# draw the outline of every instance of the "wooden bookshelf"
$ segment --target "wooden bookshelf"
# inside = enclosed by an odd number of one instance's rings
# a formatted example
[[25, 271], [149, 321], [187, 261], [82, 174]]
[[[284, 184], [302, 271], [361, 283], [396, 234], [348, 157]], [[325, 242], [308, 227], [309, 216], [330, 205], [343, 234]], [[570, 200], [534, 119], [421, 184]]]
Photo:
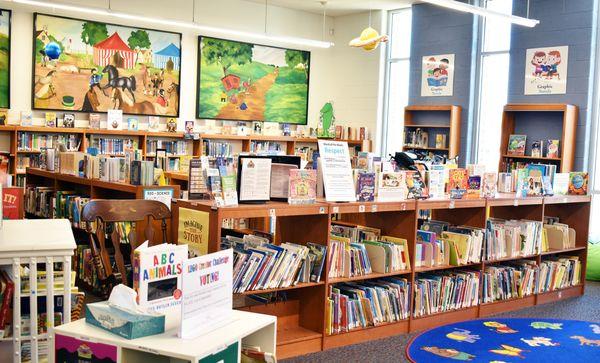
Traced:
[[[511, 160], [526, 162], [537, 162], [555, 164], [558, 172], [568, 172], [573, 170], [574, 166], [576, 146], [576, 133], [579, 110], [577, 106], [568, 104], [506, 104], [504, 109], [502, 118], [499, 171], [505, 171], [507, 163]], [[531, 156], [530, 147], [532, 141], [539, 139], [545, 141], [549, 139], [559, 140], [559, 158], [537, 157]], [[527, 134], [527, 142], [526, 155], [521, 156], [507, 155], [510, 134]], [[528, 130], [528, 123], [537, 122], [544, 116], [552, 120], [545, 124], [536, 125], [539, 135], [544, 135], [543, 139], [523, 132], [522, 130]], [[556, 127], [553, 131], [549, 124], [560, 121], [560, 127]], [[545, 155], [545, 144], [541, 154]], [[547, 134], [552, 131], [552, 135]]]
[[[55, 190], [73, 190], [90, 199], [144, 199], [144, 190], [157, 189], [173, 189], [173, 194], [176, 198], [180, 194], [180, 189], [178, 185], [158, 186], [140, 186], [127, 183], [109, 182], [66, 174], [48, 171], [36, 168], [27, 168], [26, 173], [28, 186], [42, 186], [51, 187]], [[154, 222], [153, 226], [155, 230], [154, 236], [156, 244], [162, 242], [162, 233], [159, 222]], [[145, 222], [138, 222], [137, 230], [142, 231], [146, 225]], [[172, 230], [170, 225], [167, 225], [167, 235], [174, 239], [177, 238], [171, 234]], [[144, 242], [144, 233], [138, 233], [139, 243]]]
[[[332, 203], [320, 201], [312, 205], [290, 205], [280, 202], [269, 202], [265, 204], [245, 204], [234, 207], [215, 207], [208, 201], [177, 200], [173, 203], [174, 221], [180, 207], [200, 210], [209, 213], [209, 253], [219, 250], [223, 219], [232, 218], [246, 218], [250, 222], [257, 220], [264, 231], [275, 230], [275, 243], [292, 242], [303, 244], [312, 242], [330, 245], [329, 232], [332, 221], [348, 222], [382, 229], [382, 234], [407, 239], [412, 269], [381, 274], [377, 273], [347, 278], [332, 278], [328, 277], [329, 265], [325, 265], [321, 283], [300, 284], [296, 287], [245, 292], [241, 295], [245, 296], [257, 293], [286, 291], [287, 301], [245, 306], [239, 309], [278, 316], [277, 351], [280, 359], [391, 336], [413, 332], [458, 321], [482, 317], [582, 295], [585, 289], [585, 260], [587, 256], [587, 237], [591, 196], [567, 196], [516, 198], [512, 195], [500, 195], [493, 199], [469, 199], [453, 200], [447, 199], [409, 200], [396, 202]], [[516, 299], [480, 304], [476, 306], [417, 317], [412, 316], [413, 292], [411, 288], [410, 315], [408, 319], [331, 335], [326, 334], [325, 309], [329, 288], [336, 283], [374, 279], [389, 276], [402, 276], [409, 280], [412, 287], [420, 272], [450, 269], [472, 270], [483, 272], [486, 265], [524, 259], [534, 260], [539, 263], [548, 255], [578, 255], [582, 261], [582, 284], [575, 286]], [[463, 266], [439, 266], [431, 268], [415, 268], [416, 233], [419, 214], [421, 210], [430, 210], [432, 218], [450, 222], [484, 228], [488, 217], [507, 218], [524, 218], [542, 221], [545, 215], [556, 216], [576, 230], [578, 238], [576, 247], [558, 251], [551, 251], [533, 255], [470, 264]], [[274, 226], [264, 222], [269, 216], [274, 217]], [[174, 224], [173, 229], [176, 236], [178, 226]]]
[[[403, 151], [415, 150], [431, 152], [437, 154], [444, 154], [451, 158], [453, 158], [460, 154], [461, 107], [456, 105], [411, 105], [405, 107], [404, 118], [404, 135], [408, 131], [413, 131], [419, 128], [427, 132], [429, 140], [427, 146], [417, 146], [403, 145]], [[442, 134], [446, 135], [446, 143], [445, 147], [436, 147], [435, 138], [435, 134]], [[406, 142], [405, 135], [402, 142]]]

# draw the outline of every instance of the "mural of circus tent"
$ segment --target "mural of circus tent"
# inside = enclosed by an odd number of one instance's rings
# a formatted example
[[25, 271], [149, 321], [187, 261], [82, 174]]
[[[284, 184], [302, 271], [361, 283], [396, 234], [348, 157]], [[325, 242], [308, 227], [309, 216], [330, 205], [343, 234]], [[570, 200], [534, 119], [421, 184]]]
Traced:
[[179, 70], [180, 60], [179, 62], [180, 54], [180, 50], [177, 46], [172, 43], [171, 42], [168, 46], [159, 51], [154, 54], [154, 58], [153, 62], [155, 67], [162, 69], [167, 69], [167, 64], [170, 59], [173, 64], [173, 70]]
[[[129, 48], [125, 42], [120, 37], [116, 31], [110, 37], [94, 45], [93, 52], [94, 63], [100, 66], [105, 66], [113, 63], [114, 58], [120, 59], [119, 64], [116, 64], [116, 67], [130, 69], [135, 67], [135, 52]], [[117, 52], [120, 57], [114, 57]]]

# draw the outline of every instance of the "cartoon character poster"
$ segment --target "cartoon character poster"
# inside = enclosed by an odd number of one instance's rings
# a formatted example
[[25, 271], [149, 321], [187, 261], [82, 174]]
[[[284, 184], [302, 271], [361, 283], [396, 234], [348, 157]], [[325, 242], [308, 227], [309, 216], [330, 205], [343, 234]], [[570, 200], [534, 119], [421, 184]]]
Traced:
[[422, 72], [421, 97], [447, 96], [453, 96], [453, 90], [454, 73], [455, 63], [455, 54], [444, 54], [440, 55], [426, 56], [422, 58]]
[[551, 47], [527, 49], [525, 63], [525, 95], [563, 94], [566, 94], [568, 62], [568, 46], [557, 46]]

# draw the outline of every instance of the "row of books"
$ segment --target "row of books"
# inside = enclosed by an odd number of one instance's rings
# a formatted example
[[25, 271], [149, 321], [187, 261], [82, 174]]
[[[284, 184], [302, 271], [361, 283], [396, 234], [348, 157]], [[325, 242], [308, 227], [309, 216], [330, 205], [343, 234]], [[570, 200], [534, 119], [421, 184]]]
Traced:
[[162, 140], [147, 140], [146, 145], [146, 153], [147, 155], [156, 153], [158, 149], [162, 149], [166, 150], [166, 153], [172, 155], [186, 155], [188, 151], [187, 148], [187, 142], [183, 140]]
[[581, 262], [578, 256], [557, 256], [542, 261], [540, 265], [537, 292], [541, 293], [555, 290], [577, 285], [581, 284]]
[[17, 157], [16, 164], [16, 168], [17, 172], [25, 172], [28, 167], [39, 168], [40, 168], [40, 154], [19, 154]]
[[327, 251], [327, 246], [314, 243], [309, 243], [302, 245], [291, 243], [283, 243], [279, 245], [272, 244], [268, 238], [252, 235], [246, 235], [239, 237], [229, 235], [223, 238], [222, 247], [234, 249], [233, 293], [241, 293], [247, 291], [288, 287], [297, 285], [299, 283], [320, 282]]
[[81, 136], [74, 134], [44, 134], [36, 133], [20, 132], [17, 141], [17, 147], [19, 151], [40, 151], [46, 148], [55, 148], [62, 144], [67, 150], [74, 151], [79, 149], [81, 142]]
[[78, 192], [72, 191], [56, 191], [51, 187], [40, 187], [30, 186], [25, 189], [24, 198], [25, 212], [39, 217], [52, 219], [57, 218], [64, 218], [69, 219], [74, 227], [81, 228], [86, 228], [85, 222], [81, 221], [81, 211], [83, 207], [91, 198], [82, 196]]
[[73, 259], [73, 268], [77, 273], [77, 277], [83, 282], [91, 287], [94, 291], [99, 291], [101, 286], [100, 285], [97, 270], [94, 265], [94, 259], [91, 248], [86, 245], [78, 245], [75, 252], [75, 256]]
[[133, 150], [138, 149], [138, 142], [133, 139], [111, 138], [92, 138], [89, 146], [98, 149], [99, 154], [104, 155], [123, 155], [126, 150]]
[[466, 226], [450, 226], [449, 223], [435, 220], [430, 220], [422, 223], [421, 228], [417, 233], [415, 264], [418, 267], [449, 266], [447, 265], [457, 266], [480, 262], [481, 258], [481, 250], [484, 242], [485, 232], [483, 229]]
[[482, 303], [490, 303], [495, 301], [506, 300], [514, 298], [520, 298], [534, 294], [537, 290], [536, 286], [538, 267], [535, 261], [523, 260], [500, 265], [488, 266], [485, 269], [482, 280]]
[[544, 234], [542, 222], [527, 220], [506, 220], [491, 218], [486, 221], [487, 228], [486, 231], [486, 241], [483, 252], [483, 256], [484, 260], [489, 261], [505, 258], [509, 258], [523, 256], [528, 256], [538, 254], [542, 251], [542, 243]]
[[253, 153], [260, 154], [281, 155], [285, 155], [285, 150], [281, 144], [277, 142], [269, 141], [251, 141], [250, 146], [250, 152]]
[[414, 287], [414, 304], [413, 309], [414, 317], [420, 317], [447, 311], [466, 308], [478, 305], [479, 301], [479, 294], [480, 272], [476, 271], [465, 270], [463, 271], [449, 271], [419, 274], [415, 280]]
[[203, 155], [211, 157], [230, 157], [234, 155], [233, 150], [232, 143], [228, 142], [209, 140], [203, 140]]
[[351, 283], [337, 284], [330, 287], [326, 308], [326, 335], [348, 332], [357, 329], [408, 319], [409, 315], [410, 283], [406, 278], [390, 278]]
[[554, 250], [562, 250], [576, 247], [576, 231], [568, 226], [568, 224], [560, 223], [559, 218], [556, 217], [544, 216], [544, 223], [543, 227], [544, 229], [542, 237], [542, 252], [546, 252]]

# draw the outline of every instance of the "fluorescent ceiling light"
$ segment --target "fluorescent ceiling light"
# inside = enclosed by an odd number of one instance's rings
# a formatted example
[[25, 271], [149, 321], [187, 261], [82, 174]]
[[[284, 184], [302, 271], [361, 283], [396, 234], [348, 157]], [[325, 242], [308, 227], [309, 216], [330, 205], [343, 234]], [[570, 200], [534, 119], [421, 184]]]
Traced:
[[453, 0], [422, 0], [423, 2], [455, 10], [474, 14], [486, 17], [492, 17], [505, 20], [518, 25], [529, 27], [534, 27], [541, 22], [536, 19], [531, 19], [503, 13], [472, 5]]
[[255, 33], [208, 26], [190, 22], [149, 17], [114, 11], [107, 9], [95, 8], [56, 3], [50, 3], [45, 1], [31, 0], [11, 0], [11, 2], [21, 4], [52, 9], [77, 12], [86, 14], [113, 17], [122, 19], [139, 21], [168, 26], [172, 26], [200, 31], [208, 33], [255, 39], [267, 42], [274, 42], [290, 44], [294, 45], [321, 48], [330, 48], [334, 43], [323, 41], [303, 38], [284, 36], [279, 36], [262, 33]]

